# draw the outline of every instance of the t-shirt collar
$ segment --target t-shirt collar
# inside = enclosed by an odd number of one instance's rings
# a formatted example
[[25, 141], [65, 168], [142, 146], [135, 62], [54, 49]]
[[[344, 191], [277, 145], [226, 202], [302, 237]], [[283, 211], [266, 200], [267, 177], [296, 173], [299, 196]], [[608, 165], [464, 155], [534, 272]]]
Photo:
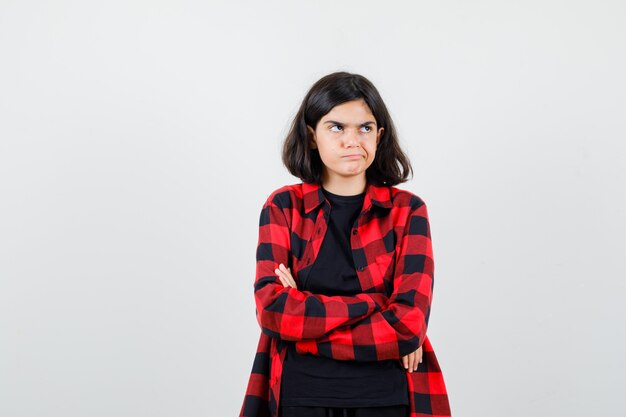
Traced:
[[[367, 182], [365, 193], [364, 202], [364, 211], [368, 211], [374, 205], [384, 208], [391, 208], [392, 206], [390, 195], [390, 186], [377, 186]], [[302, 182], [304, 209], [307, 214], [317, 207], [325, 201], [325, 197], [320, 183], [312, 183]]]

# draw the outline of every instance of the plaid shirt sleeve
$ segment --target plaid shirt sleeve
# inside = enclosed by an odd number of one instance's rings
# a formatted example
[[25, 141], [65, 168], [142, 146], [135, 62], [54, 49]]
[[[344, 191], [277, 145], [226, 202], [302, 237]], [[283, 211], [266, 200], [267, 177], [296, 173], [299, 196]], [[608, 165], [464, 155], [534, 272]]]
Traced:
[[434, 268], [430, 229], [426, 205], [421, 201], [419, 205], [411, 211], [405, 226], [395, 267], [393, 282], [393, 291], [386, 306], [380, 311], [375, 312], [357, 323], [344, 325], [315, 340], [304, 340], [296, 343], [296, 350], [300, 353], [308, 353], [340, 360], [373, 361], [399, 358], [418, 349], [423, 343], [426, 333], [432, 296]]
[[254, 289], [257, 319], [263, 332], [269, 336], [283, 340], [296, 341], [307, 339], [316, 339], [337, 328], [354, 324], [376, 312], [381, 310], [388, 300], [386, 296], [380, 293], [364, 293], [353, 296], [324, 296], [283, 286], [274, 271], [280, 263], [290, 267], [290, 238], [291, 234], [288, 219], [283, 208], [270, 196], [262, 208], [259, 224], [259, 235], [256, 258], [256, 275]]

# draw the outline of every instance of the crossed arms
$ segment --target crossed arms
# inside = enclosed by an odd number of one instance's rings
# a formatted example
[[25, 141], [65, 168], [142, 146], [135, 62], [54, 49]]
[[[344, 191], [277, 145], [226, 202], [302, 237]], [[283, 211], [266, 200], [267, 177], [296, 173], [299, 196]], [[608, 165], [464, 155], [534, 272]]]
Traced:
[[362, 293], [352, 296], [328, 296], [297, 290], [289, 269], [276, 267], [289, 265], [291, 233], [286, 215], [279, 202], [268, 199], [264, 205], [260, 216], [255, 285], [255, 296], [257, 319], [263, 332], [270, 336], [295, 342], [297, 352], [324, 356], [339, 360], [371, 361], [375, 360], [402, 359], [418, 350], [425, 339], [432, 296], [433, 276], [432, 246], [426, 205], [417, 198], [413, 198], [397, 251], [392, 294], [388, 297], [380, 293]]

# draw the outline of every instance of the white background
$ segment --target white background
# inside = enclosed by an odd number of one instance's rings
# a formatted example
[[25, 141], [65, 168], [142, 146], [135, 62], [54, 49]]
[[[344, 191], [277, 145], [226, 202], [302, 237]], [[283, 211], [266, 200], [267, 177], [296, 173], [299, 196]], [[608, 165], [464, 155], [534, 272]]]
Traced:
[[626, 4], [622, 1], [250, 1], [0, 1], [0, 415], [4, 417], [234, 416], [239, 413], [259, 334], [253, 303], [254, 266], [260, 208], [268, 194], [281, 185], [300, 182], [281, 165], [280, 148], [289, 123], [309, 87], [320, 77], [340, 69], [367, 76], [379, 89], [399, 130], [401, 144], [412, 160], [416, 177], [398, 187], [413, 191], [428, 203], [435, 256], [435, 284], [429, 335], [442, 367], [454, 416], [564, 416], [615, 415], [623, 410], [626, 339], [624, 333], [626, 198]]

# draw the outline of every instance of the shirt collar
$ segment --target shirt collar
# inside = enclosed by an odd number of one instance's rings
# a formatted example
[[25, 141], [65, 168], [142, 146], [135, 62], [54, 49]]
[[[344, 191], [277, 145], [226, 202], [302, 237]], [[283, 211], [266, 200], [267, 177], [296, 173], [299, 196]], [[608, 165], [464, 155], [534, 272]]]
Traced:
[[[376, 205], [385, 208], [391, 208], [392, 206], [390, 195], [390, 186], [377, 186], [367, 182], [365, 193], [363, 211], [367, 211], [371, 209], [372, 205]], [[320, 183], [311, 183], [303, 182], [302, 185], [304, 205], [306, 215], [326, 200]]]

